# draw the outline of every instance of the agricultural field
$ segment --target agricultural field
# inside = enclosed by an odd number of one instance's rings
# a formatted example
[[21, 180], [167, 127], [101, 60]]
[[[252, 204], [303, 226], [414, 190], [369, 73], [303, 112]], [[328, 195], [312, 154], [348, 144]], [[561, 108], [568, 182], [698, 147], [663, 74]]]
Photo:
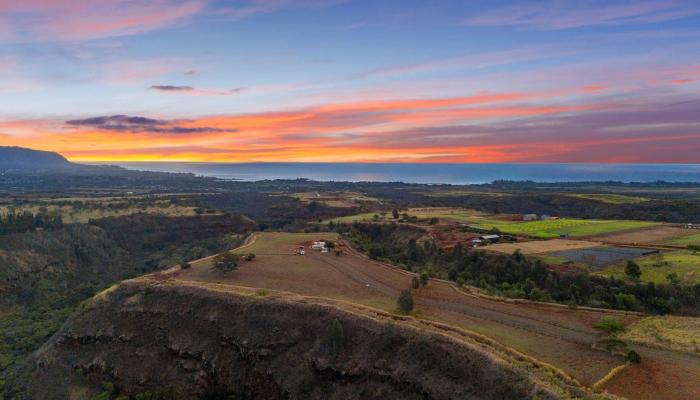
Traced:
[[439, 219], [462, 223], [496, 223], [503, 222], [500, 218], [506, 219], [511, 218], [517, 218], [514, 216], [502, 215], [496, 216], [484, 213], [474, 210], [455, 208], [430, 208], [412, 208], [404, 212], [410, 216], [414, 216], [420, 219], [438, 218]]
[[[694, 233], [696, 234], [691, 234], [679, 237], [663, 242], [663, 244], [671, 245], [686, 246], [700, 246], [700, 233]], [[688, 232], [690, 230], [684, 229], [684, 231]]]
[[[668, 275], [675, 274], [679, 281], [688, 284], [696, 284], [700, 283], [700, 253], [692, 251], [675, 251], [664, 253], [654, 254], [633, 260], [639, 265], [642, 273], [640, 279], [645, 282], [664, 283], [669, 283]], [[625, 263], [620, 262], [610, 267], [598, 272], [599, 274], [621, 278], [625, 278]]]
[[483, 248], [486, 250], [507, 254], [511, 254], [517, 250], [524, 254], [539, 254], [588, 248], [601, 246], [602, 243], [598, 242], [577, 240], [559, 239], [550, 239], [552, 240], [533, 241], [510, 243], [500, 243], [489, 245]]
[[344, 208], [350, 208], [357, 207], [364, 203], [377, 203], [381, 201], [376, 198], [370, 197], [358, 192], [309, 192], [295, 193], [288, 195], [305, 203], [317, 202], [331, 207]]
[[623, 247], [603, 246], [601, 247], [588, 248], [569, 250], [549, 253], [548, 256], [562, 261], [599, 269], [603, 267], [629, 260], [635, 259], [649, 252], [649, 249]]
[[36, 214], [60, 215], [65, 223], [86, 223], [91, 219], [97, 219], [109, 217], [115, 217], [139, 213], [158, 214], [168, 216], [192, 216], [197, 214], [199, 210], [194, 207], [173, 204], [170, 200], [162, 198], [128, 197], [121, 198], [117, 197], [97, 198], [87, 198], [40, 200], [17, 204], [7, 204], [0, 207], [0, 215], [12, 212], [29, 212]]
[[687, 352], [693, 354], [700, 355], [700, 318], [673, 316], [652, 316], [644, 319], [628, 327], [628, 328], [621, 338], [632, 342], [649, 344], [649, 345]]
[[512, 196], [512, 194], [504, 192], [490, 191], [482, 191], [463, 189], [456, 189], [452, 190], [438, 190], [423, 192], [416, 192], [428, 197], [433, 197], [437, 198], [446, 197], [452, 197], [475, 196], [493, 196], [497, 197], [506, 196]]
[[[626, 232], [601, 235], [590, 239], [612, 244], [627, 244], [631, 245], [644, 244], [671, 244], [677, 240], [682, 242], [686, 236], [693, 233], [693, 231], [673, 225], [662, 224], [647, 228]], [[697, 240], [700, 244], [700, 233]]]
[[[501, 301], [476, 295], [451, 283], [432, 279], [427, 286], [414, 290], [415, 316], [419, 318], [444, 323], [486, 336], [504, 345], [561, 369], [584, 384], [591, 386], [614, 368], [625, 363], [622, 359], [592, 348], [597, 339], [597, 333], [592, 327], [602, 316], [609, 315], [630, 326], [640, 319], [638, 315], [604, 311], [592, 311], [547, 304], [518, 301]], [[252, 261], [242, 263], [238, 270], [225, 275], [211, 269], [211, 257], [193, 262], [191, 269], [176, 271], [174, 278], [184, 282], [202, 282], [253, 288], [261, 293], [280, 291], [357, 303], [395, 313], [397, 294], [409, 287], [413, 274], [370, 260], [348, 248], [341, 246], [344, 254], [340, 256], [309, 251], [306, 256], [293, 255], [295, 249], [323, 236], [330, 240], [336, 239], [330, 234], [299, 234], [266, 232], [257, 235], [257, 240], [237, 251], [241, 253], [253, 252], [257, 257]], [[639, 347], [638, 351], [646, 362], [639, 367], [644, 374], [650, 366], [657, 378], [666, 381], [676, 376], [691, 376], [700, 372], [700, 359], [677, 363], [673, 355], [662, 350]], [[634, 389], [629, 389], [630, 377], [623, 374], [603, 389], [622, 396], [640, 387], [651, 395], [658, 394], [654, 381], [634, 385]], [[687, 388], [679, 388], [669, 399], [683, 399], [699, 387], [689, 383]]]
[[652, 199], [644, 197], [640, 197], [627, 195], [615, 194], [566, 194], [567, 196], [572, 197], [597, 201], [610, 204], [636, 204], [647, 201], [652, 200]]
[[659, 224], [654, 222], [622, 220], [595, 220], [573, 219], [553, 219], [549, 220], [521, 222], [491, 220], [487, 222], [474, 224], [474, 226], [483, 229], [491, 229], [495, 228], [504, 233], [527, 236], [537, 238], [553, 238], [565, 235], [575, 237], [590, 236], [626, 230], [639, 229], [653, 226]]

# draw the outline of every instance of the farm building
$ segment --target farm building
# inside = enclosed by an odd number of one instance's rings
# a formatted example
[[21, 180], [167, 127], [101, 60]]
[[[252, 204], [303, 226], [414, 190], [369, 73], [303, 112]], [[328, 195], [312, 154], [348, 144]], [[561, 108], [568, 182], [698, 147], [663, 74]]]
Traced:
[[526, 214], [522, 216], [523, 221], [534, 221], [538, 219], [538, 218], [537, 214]]
[[322, 251], [325, 249], [327, 249], [325, 240], [324, 242], [323, 240], [320, 241], [314, 241], [311, 247], [312, 250], [318, 250]]
[[687, 225], [686, 223], [686, 228], [689, 229], [700, 229], [700, 224], [688, 223]]
[[479, 237], [480, 240], [484, 242], [495, 242], [499, 240], [500, 236], [501, 235], [493, 234], [491, 235], [484, 235]]

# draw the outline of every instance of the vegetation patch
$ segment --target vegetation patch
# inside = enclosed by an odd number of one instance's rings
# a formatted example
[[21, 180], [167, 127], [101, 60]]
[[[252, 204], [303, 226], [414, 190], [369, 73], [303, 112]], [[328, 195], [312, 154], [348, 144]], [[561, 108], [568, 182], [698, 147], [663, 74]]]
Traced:
[[637, 258], [649, 252], [649, 249], [608, 246], [610, 247], [599, 247], [583, 249], [577, 249], [550, 253], [550, 256], [562, 259], [573, 263], [580, 264], [596, 268], [604, 267], [612, 264]]
[[599, 201], [604, 203], [613, 204], [636, 204], [647, 201], [651, 200], [650, 198], [633, 196], [617, 194], [567, 194], [567, 196], [591, 200]]
[[[693, 251], [677, 251], [675, 252], [661, 253], [649, 255], [635, 260], [641, 271], [640, 280], [644, 282], [682, 284], [687, 284], [691, 285], [700, 283], [700, 253]], [[612, 276], [619, 278], [626, 278], [626, 263], [617, 263], [599, 272], [601, 275]]]
[[538, 238], [553, 238], [563, 236], [569, 236], [576, 237], [597, 235], [631, 229], [639, 229], [656, 225], [658, 224], [654, 222], [623, 220], [598, 220], [576, 219], [553, 219], [549, 220], [521, 222], [503, 221], [491, 221], [475, 224], [476, 227], [484, 229], [491, 229], [510, 234], [528, 236]]
[[648, 317], [630, 326], [626, 332], [620, 336], [627, 341], [634, 342], [678, 350], [694, 354], [700, 355], [700, 318], [673, 316], [655, 316]]

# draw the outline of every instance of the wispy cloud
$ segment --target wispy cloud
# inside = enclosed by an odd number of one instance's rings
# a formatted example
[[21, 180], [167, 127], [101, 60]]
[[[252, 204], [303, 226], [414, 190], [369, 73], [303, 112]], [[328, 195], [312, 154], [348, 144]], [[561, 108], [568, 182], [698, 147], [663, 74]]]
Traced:
[[467, 17], [463, 23], [471, 25], [496, 26], [517, 25], [542, 29], [564, 29], [600, 25], [616, 25], [641, 24], [661, 22], [683, 18], [700, 14], [700, 4], [691, 0], [651, 0], [631, 1], [609, 0], [583, 0], [575, 1], [541, 0], [505, 6]]
[[73, 41], [139, 34], [168, 26], [178, 21], [191, 16], [203, 10], [206, 4], [205, 0], [156, 0], [144, 2], [125, 0], [102, 0], [98, 1], [78, 0], [26, 0], [22, 1], [0, 0], [0, 26], [4, 26], [2, 39], [13, 41]]
[[241, 93], [247, 89], [240, 87], [239, 88], [225, 89], [221, 90], [217, 89], [195, 88], [191, 86], [163, 85], [152, 85], [150, 89], [157, 91], [173, 94], [180, 94], [198, 96], [226, 96]]
[[332, 7], [338, 5], [349, 2], [351, 0], [245, 0], [234, 6], [220, 8], [213, 11], [212, 14], [223, 17], [238, 19], [250, 17], [259, 14], [264, 14], [278, 11], [286, 9], [297, 8], [308, 9]]

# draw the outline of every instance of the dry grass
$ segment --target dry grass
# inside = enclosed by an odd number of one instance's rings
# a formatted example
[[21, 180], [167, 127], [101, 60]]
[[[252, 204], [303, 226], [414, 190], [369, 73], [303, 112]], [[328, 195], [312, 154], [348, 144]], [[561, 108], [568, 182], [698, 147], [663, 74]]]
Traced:
[[596, 247], [601, 245], [601, 243], [597, 242], [578, 240], [552, 239], [552, 240], [511, 243], [500, 243], [487, 246], [484, 249], [501, 253], [510, 254], [517, 250], [524, 254], [537, 254], [561, 251]]
[[667, 348], [700, 355], [700, 318], [672, 316], [656, 316], [646, 318], [629, 327], [627, 331], [622, 335], [623, 339], [633, 342], [647, 344], [658, 347]]

